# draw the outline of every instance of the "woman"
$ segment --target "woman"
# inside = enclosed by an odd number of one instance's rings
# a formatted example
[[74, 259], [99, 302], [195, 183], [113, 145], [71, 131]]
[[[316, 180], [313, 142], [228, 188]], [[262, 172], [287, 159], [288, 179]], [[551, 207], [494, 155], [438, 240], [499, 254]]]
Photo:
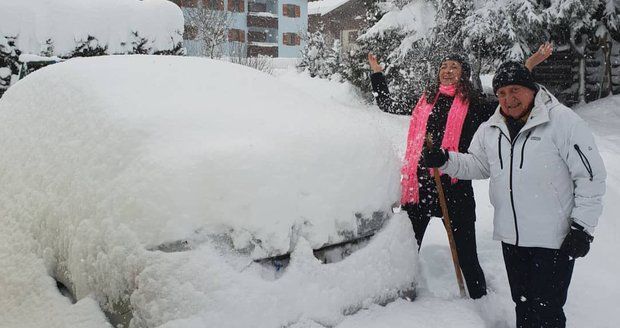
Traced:
[[[441, 148], [453, 151], [466, 152], [474, 133], [480, 124], [486, 121], [493, 113], [497, 106], [496, 102], [486, 100], [480, 92], [474, 89], [470, 80], [470, 66], [462, 56], [455, 54], [445, 57], [441, 62], [437, 80], [429, 85], [413, 110], [408, 136], [406, 153], [402, 170], [402, 191], [401, 202], [412, 223], [419, 250], [426, 229], [431, 217], [442, 217], [435, 183], [429, 169], [420, 164], [420, 158], [426, 135], [430, 135], [435, 143], [440, 144]], [[460, 264], [470, 297], [476, 299], [486, 295], [486, 284], [485, 277], [477, 256], [475, 233], [475, 202], [471, 181], [453, 179], [443, 174], [441, 178]], [[384, 111], [392, 113], [400, 112], [399, 104], [392, 102], [382, 68], [373, 54], [369, 54], [368, 58], [372, 70], [371, 81], [378, 106]], [[547, 58], [552, 53], [552, 46], [546, 42], [525, 62], [529, 70]]]

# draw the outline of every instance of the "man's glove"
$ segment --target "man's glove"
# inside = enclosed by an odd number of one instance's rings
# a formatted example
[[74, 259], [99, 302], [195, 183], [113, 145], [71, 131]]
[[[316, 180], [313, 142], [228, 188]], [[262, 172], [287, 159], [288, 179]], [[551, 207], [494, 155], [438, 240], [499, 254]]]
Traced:
[[425, 147], [422, 153], [422, 162], [425, 167], [431, 168], [440, 167], [444, 165], [447, 161], [449, 157], [448, 152], [444, 150], [439, 148], [435, 148], [429, 149]]
[[588, 253], [590, 248], [590, 244], [593, 240], [592, 236], [588, 234], [582, 226], [574, 222], [571, 224], [571, 228], [568, 234], [565, 238], [560, 248], [564, 253], [573, 258], [583, 257]]

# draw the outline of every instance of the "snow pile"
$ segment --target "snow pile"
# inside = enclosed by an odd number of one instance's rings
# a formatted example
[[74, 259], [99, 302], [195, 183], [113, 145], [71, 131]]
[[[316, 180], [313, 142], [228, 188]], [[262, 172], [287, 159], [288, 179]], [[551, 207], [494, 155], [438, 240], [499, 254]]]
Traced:
[[[254, 248], [256, 258], [289, 252], [293, 229], [309, 240], [313, 248], [344, 240], [343, 233], [355, 233], [359, 222], [356, 212], [368, 218], [375, 212], [387, 212], [398, 197], [398, 157], [392, 152], [390, 142], [379, 133], [371, 121], [356, 117], [350, 109], [318, 102], [262, 73], [237, 65], [193, 58], [132, 56], [76, 60], [46, 68], [42, 73], [20, 83], [18, 90], [6, 93], [2, 108], [2, 120], [6, 126], [2, 143], [9, 155], [3, 157], [3, 166], [12, 168], [11, 175], [4, 175], [7, 194], [41, 195], [41, 203], [32, 208], [33, 216], [54, 225], [68, 226], [69, 221], [60, 221], [38, 212], [44, 209], [77, 224], [86, 218], [117, 221], [140, 233], [140, 244], [150, 246], [187, 237], [199, 231], [212, 233], [230, 233], [237, 248]], [[143, 72], [158, 72], [146, 79]]]
[[291, 257], [291, 262], [279, 279], [267, 278], [264, 269], [255, 264], [245, 268], [248, 264], [240, 259], [223, 263], [223, 256], [207, 244], [191, 252], [162, 255], [162, 261], [144, 270], [137, 278], [138, 288], [130, 299], [136, 311], [133, 324], [142, 327], [192, 328], [207, 327], [255, 327], [259, 328], [281, 327], [306, 321], [322, 324], [316, 327], [334, 326], [344, 319], [344, 314], [351, 314], [374, 303], [384, 303], [397, 297], [399, 290], [406, 290], [418, 281], [417, 256], [410, 222], [405, 215], [400, 214], [392, 218], [384, 229], [365, 247], [339, 262], [331, 264], [322, 264], [313, 256], [310, 246], [304, 238], [300, 239]]
[[61, 295], [56, 287], [56, 282], [47, 274], [47, 270], [41, 258], [33, 252], [35, 242], [32, 237], [15, 227], [13, 223], [1, 217], [0, 232], [0, 290], [0, 315], [1, 321], [0, 326], [7, 328], [43, 327], [56, 328], [74, 327], [79, 328], [111, 328], [97, 304], [92, 298], [87, 297], [72, 305], [68, 299]]
[[171, 50], [182, 41], [184, 20], [180, 8], [168, 0], [53, 0], [2, 0], [0, 4], [0, 37], [15, 39], [15, 46], [24, 53], [51, 56], [66, 56], [71, 54], [81, 42], [86, 42], [91, 36], [96, 40], [89, 42], [89, 47], [106, 49], [106, 54], [130, 53], [138, 40], [132, 33], [136, 33], [148, 42], [144, 45], [153, 52]]
[[[206, 284], [214, 276], [231, 277], [213, 271], [221, 261], [202, 255], [195, 261], [161, 262], [172, 271], [145, 268], [159, 261], [159, 252], [146, 251], [163, 243], [191, 239], [198, 250], [211, 236], [229, 241], [235, 249], [251, 252], [251, 259], [284, 254], [303, 239], [312, 249], [342, 241], [356, 235], [365, 218], [386, 216], [399, 193], [399, 160], [388, 141], [367, 117], [358, 117], [353, 109], [315, 100], [265, 74], [240, 65], [206, 59], [158, 56], [111, 56], [91, 58], [77, 58], [39, 70], [9, 89], [0, 102], [0, 145], [5, 151], [0, 163], [0, 209], [2, 220], [13, 222], [37, 241], [33, 248], [43, 259], [48, 271], [72, 286], [79, 300], [92, 292], [101, 304], [113, 302], [141, 284], [141, 271], [172, 278], [177, 268], [207, 263], [213, 276], [205, 276], [189, 268], [187, 274]], [[372, 295], [392, 295], [397, 288], [412, 283], [413, 260], [398, 259], [407, 270], [396, 271], [396, 277], [366, 273], [378, 287], [366, 286], [358, 295], [347, 289], [344, 301], [331, 295], [315, 298], [334, 305], [327, 316], [331, 321], [340, 310], [336, 305], [362, 301]], [[341, 277], [330, 271], [317, 278], [317, 283], [329, 277]], [[385, 253], [386, 268], [397, 267]], [[152, 290], [174, 292], [174, 288], [162, 289], [160, 285]], [[398, 228], [410, 236], [410, 229]], [[408, 253], [413, 245], [404, 245]], [[298, 279], [288, 285], [301, 284]]]

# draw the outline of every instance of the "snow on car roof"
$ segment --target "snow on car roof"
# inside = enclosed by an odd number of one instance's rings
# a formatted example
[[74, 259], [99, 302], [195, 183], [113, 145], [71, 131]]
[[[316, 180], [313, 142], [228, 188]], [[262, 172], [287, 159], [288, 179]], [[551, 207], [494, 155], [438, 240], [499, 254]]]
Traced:
[[201, 233], [229, 235], [236, 249], [252, 249], [255, 258], [286, 253], [297, 236], [304, 236], [314, 248], [341, 241], [357, 229], [356, 212], [370, 217], [373, 212], [386, 211], [399, 197], [399, 162], [389, 141], [366, 116], [351, 108], [316, 101], [306, 93], [281, 83], [271, 76], [243, 66], [200, 58], [156, 56], [106, 56], [95, 58], [77, 58], [39, 70], [13, 86], [0, 101], [0, 146], [4, 153], [0, 162], [3, 188], [12, 200], [5, 212], [16, 216], [42, 239], [49, 238], [51, 244], [70, 243], [73, 235], [104, 224], [126, 227], [140, 244], [147, 247]]
[[100, 47], [107, 47], [109, 53], [125, 53], [131, 49], [132, 32], [137, 32], [143, 37], [149, 40], [148, 46], [154, 51], [172, 49], [182, 38], [184, 19], [179, 7], [167, 0], [113, 0], [2, 0], [0, 4], [0, 36], [16, 38], [16, 45], [24, 53], [39, 54], [46, 49], [46, 40], [53, 41], [52, 55], [65, 56], [75, 50], [77, 41], [86, 41], [89, 36], [96, 38]]

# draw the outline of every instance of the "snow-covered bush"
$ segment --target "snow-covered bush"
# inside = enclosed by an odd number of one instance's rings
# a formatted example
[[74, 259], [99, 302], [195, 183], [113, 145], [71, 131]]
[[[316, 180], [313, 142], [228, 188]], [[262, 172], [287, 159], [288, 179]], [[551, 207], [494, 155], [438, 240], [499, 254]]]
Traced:
[[58, 0], [54, 1], [38, 0], [2, 0], [0, 6], [0, 93], [25, 74], [19, 70], [28, 59], [39, 57], [52, 57], [58, 60], [79, 57], [120, 54], [182, 54], [183, 14], [175, 4], [166, 0], [119, 0], [115, 1], [99, 0]]
[[15, 48], [14, 43], [14, 39], [10, 38], [8, 39], [0, 34], [0, 98], [3, 93], [11, 84], [12, 79], [17, 76], [16, 74], [19, 69], [18, 53]]
[[302, 56], [298, 68], [303, 71], [304, 70], [308, 72], [311, 77], [328, 78], [338, 72], [340, 61], [340, 49], [339, 42], [329, 42], [326, 38], [324, 31], [324, 27], [321, 25], [318, 30], [307, 34], [307, 41], [302, 51]]

